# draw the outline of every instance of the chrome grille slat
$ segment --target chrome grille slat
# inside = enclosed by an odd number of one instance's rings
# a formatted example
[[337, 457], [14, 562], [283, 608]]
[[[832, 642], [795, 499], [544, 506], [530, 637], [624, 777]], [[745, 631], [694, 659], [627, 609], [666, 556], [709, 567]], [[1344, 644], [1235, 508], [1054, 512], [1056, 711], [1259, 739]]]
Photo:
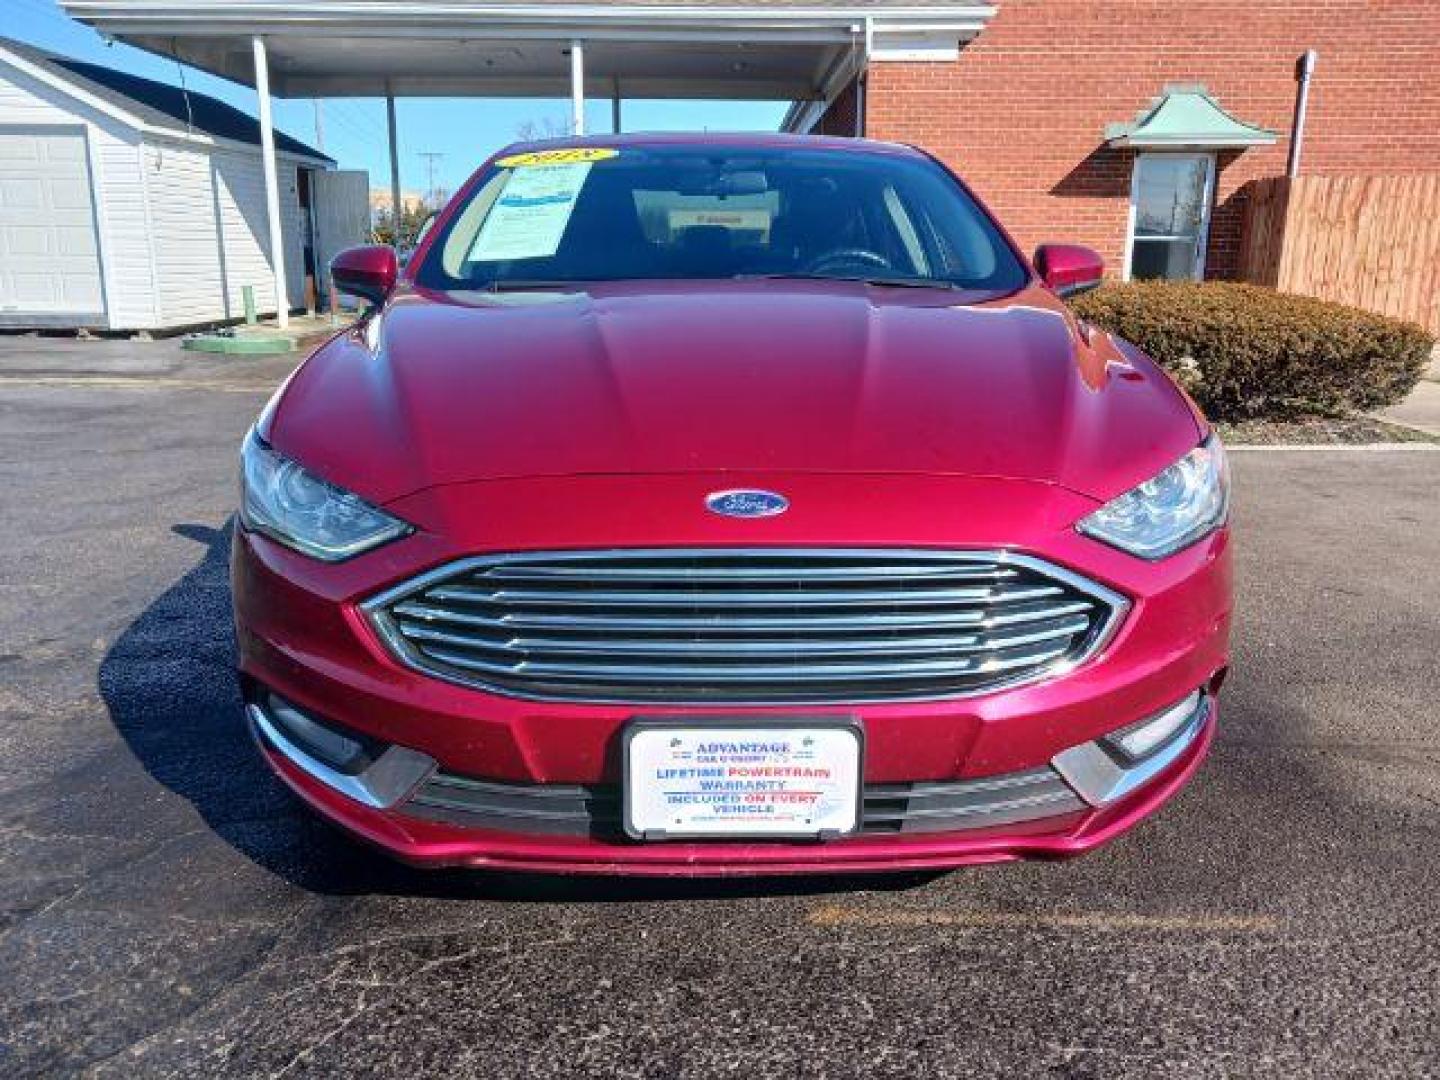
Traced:
[[1096, 604], [1081, 600], [1026, 610], [989, 614], [979, 611], [917, 615], [809, 616], [759, 616], [751, 614], [739, 618], [666, 616], [555, 615], [547, 613], [513, 612], [498, 616], [481, 615], [412, 602], [397, 603], [394, 608], [395, 615], [495, 630], [562, 630], [591, 628], [624, 631], [677, 631], [694, 632], [753, 631], [776, 632], [923, 631], [960, 627], [1013, 626], [1092, 611]]
[[757, 592], [706, 590], [587, 591], [486, 589], [463, 586], [441, 586], [426, 594], [434, 600], [506, 607], [540, 606], [590, 608], [634, 607], [696, 609], [854, 607], [936, 606], [969, 602], [1000, 604], [1037, 600], [1062, 594], [1061, 588], [1045, 586], [1028, 589], [993, 588], [904, 590], [879, 592], [867, 590], [839, 591], [808, 591], [803, 589]]
[[495, 675], [517, 674], [538, 679], [577, 680], [611, 679], [641, 683], [674, 683], [711, 682], [729, 685], [788, 681], [809, 683], [836, 680], [874, 681], [913, 678], [935, 678], [975, 672], [999, 672], [1041, 663], [1065, 653], [1066, 647], [1054, 647], [1015, 657], [989, 657], [982, 661], [973, 660], [945, 662], [886, 662], [882, 664], [819, 664], [807, 660], [804, 665], [747, 663], [743, 669], [722, 665], [704, 666], [616, 664], [612, 663], [568, 664], [522, 660], [514, 664], [499, 664], [433, 648], [426, 650], [427, 655], [468, 670]]
[[1000, 651], [1069, 638], [1090, 628], [1087, 619], [1072, 621], [1028, 634], [987, 636], [968, 635], [957, 638], [897, 638], [882, 640], [858, 638], [829, 638], [816, 641], [728, 641], [719, 638], [706, 641], [663, 641], [659, 639], [636, 639], [620, 641], [591, 638], [482, 638], [399, 622], [399, 632], [423, 648], [428, 643], [478, 652], [518, 652], [525, 655], [591, 655], [608, 653], [619, 657], [684, 658], [688, 660], [742, 660], [783, 657], [813, 659], [859, 655], [871, 657], [931, 657]]
[[1008, 553], [929, 550], [770, 548], [766, 549], [676, 549], [549, 552], [479, 557], [441, 568], [366, 603], [367, 612], [392, 649], [410, 665], [429, 674], [521, 697], [623, 702], [828, 702], [935, 698], [974, 693], [1045, 675], [1086, 657], [1106, 638], [1127, 606], [1119, 595], [1037, 559]]
[[508, 650], [525, 654], [606, 655], [727, 659], [803, 655], [811, 657], [859, 654], [887, 656], [957, 654], [1000, 650], [1070, 637], [1088, 630], [1089, 620], [1083, 617], [1072, 617], [1052, 627], [1023, 633], [983, 636], [974, 633], [950, 638], [922, 637], [813, 639], [804, 641], [759, 639], [680, 641], [665, 639], [533, 638], [512, 636], [492, 638], [456, 633], [401, 620], [396, 623], [399, 630], [408, 640], [486, 651]]
[[[500, 566], [474, 575], [474, 580], [498, 580], [508, 582], [543, 582], [575, 580], [608, 583], [669, 581], [673, 582], [716, 581], [732, 583], [738, 580], [750, 582], [793, 580], [796, 570], [791, 567], [758, 567], [738, 571], [732, 567], [694, 567], [682, 571], [668, 568], [610, 568], [602, 566], [568, 566], [550, 567], [520, 564]], [[938, 563], [929, 565], [864, 566], [830, 566], [807, 568], [804, 573], [809, 580], [869, 582], [877, 578], [892, 580], [941, 577], [953, 580], [1005, 580], [1017, 576], [1014, 570], [996, 566], [958, 567]]]

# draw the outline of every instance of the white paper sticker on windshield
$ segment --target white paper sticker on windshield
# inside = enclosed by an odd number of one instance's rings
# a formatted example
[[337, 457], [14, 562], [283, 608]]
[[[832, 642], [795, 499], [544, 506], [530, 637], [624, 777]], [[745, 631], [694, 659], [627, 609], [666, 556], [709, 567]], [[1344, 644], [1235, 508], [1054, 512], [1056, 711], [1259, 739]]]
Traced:
[[471, 261], [497, 261], [549, 257], [555, 254], [591, 167], [590, 161], [572, 164], [516, 168], [486, 218], [469, 256]]

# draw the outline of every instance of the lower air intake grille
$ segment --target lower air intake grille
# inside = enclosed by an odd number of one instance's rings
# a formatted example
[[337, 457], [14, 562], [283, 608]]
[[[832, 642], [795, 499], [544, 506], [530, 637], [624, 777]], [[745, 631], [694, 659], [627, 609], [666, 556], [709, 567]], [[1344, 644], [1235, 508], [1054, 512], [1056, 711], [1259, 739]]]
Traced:
[[1069, 572], [1029, 557], [999, 552], [880, 549], [646, 549], [515, 554], [471, 559], [436, 570], [369, 603], [366, 608], [386, 641], [403, 660], [421, 672], [515, 696], [586, 701], [701, 703], [842, 702], [938, 698], [978, 692], [1040, 677], [1088, 656], [1106, 639], [1126, 607], [1123, 598]]
[[[865, 785], [862, 833], [868, 835], [953, 831], [994, 827], [1082, 812], [1088, 808], [1056, 772], [1049, 767], [976, 780]], [[575, 785], [519, 784], [475, 779], [438, 772], [400, 809], [408, 815], [469, 827], [516, 833], [579, 836], [619, 841], [624, 838], [621, 822], [621, 788], [617, 785]]]

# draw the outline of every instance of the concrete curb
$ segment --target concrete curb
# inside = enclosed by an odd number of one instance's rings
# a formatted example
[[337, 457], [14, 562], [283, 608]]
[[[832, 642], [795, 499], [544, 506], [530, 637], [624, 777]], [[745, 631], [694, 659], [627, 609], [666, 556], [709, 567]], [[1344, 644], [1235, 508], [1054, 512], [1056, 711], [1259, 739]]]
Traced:
[[202, 334], [185, 337], [182, 342], [182, 349], [189, 351], [231, 355], [274, 355], [296, 351], [295, 339], [283, 336], [263, 334], [235, 335]]
[[1280, 451], [1319, 452], [1371, 452], [1399, 448], [1424, 448], [1431, 451], [1440, 450], [1440, 442], [1414, 441], [1382, 441], [1363, 443], [1272, 443], [1225, 443], [1226, 453], [1239, 452], [1251, 453]]

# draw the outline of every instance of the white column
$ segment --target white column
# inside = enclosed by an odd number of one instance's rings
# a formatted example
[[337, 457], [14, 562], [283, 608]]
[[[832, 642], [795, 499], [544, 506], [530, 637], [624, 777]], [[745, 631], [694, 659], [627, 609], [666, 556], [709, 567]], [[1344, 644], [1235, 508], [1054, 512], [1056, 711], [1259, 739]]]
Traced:
[[864, 27], [863, 50], [855, 77], [855, 136], [862, 139], [866, 134], [866, 112], [868, 105], [868, 69], [874, 43], [874, 29], [873, 18], [866, 16]]
[[283, 234], [279, 203], [279, 190], [266, 50], [263, 38], [257, 34], [252, 40], [255, 81], [258, 97], [266, 207], [274, 289], [277, 306], [277, 323], [280, 328], [287, 328], [289, 321], [289, 302], [287, 292]]
[[585, 99], [583, 45], [581, 41], [573, 40], [571, 47], [572, 118], [572, 135], [585, 135], [585, 118], [584, 111]]
[[387, 122], [392, 194], [392, 220], [396, 247], [400, 247], [400, 239], [402, 212], [402, 196], [398, 147], [396, 111], [394, 97], [387, 80], [386, 89]]

